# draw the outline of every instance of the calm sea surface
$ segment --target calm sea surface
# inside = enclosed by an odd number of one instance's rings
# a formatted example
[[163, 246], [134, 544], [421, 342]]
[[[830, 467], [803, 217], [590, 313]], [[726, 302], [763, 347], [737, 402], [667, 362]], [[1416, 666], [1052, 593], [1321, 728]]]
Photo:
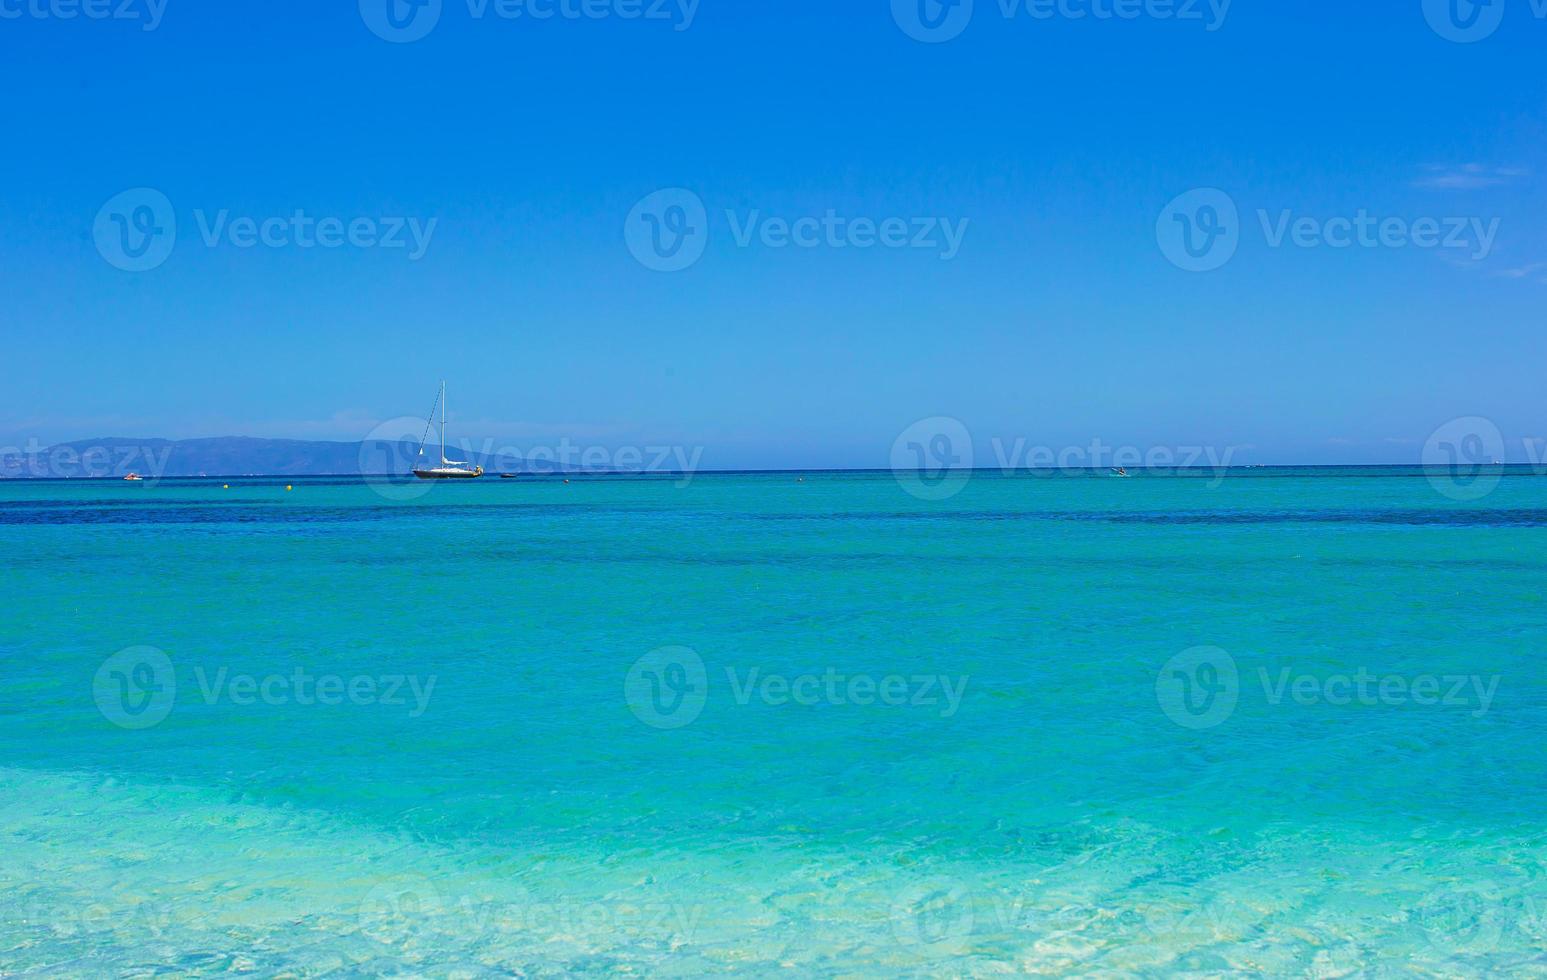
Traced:
[[436, 975], [994, 975], [1009, 972], [1141, 974], [1547, 971], [1547, 479], [1510, 473], [1491, 488], [1397, 471], [1248, 470], [1224, 478], [977, 475], [946, 500], [919, 499], [889, 474], [706, 475], [691, 479], [539, 479], [411, 486], [345, 481], [0, 482], [0, 693], [0, 974], [399, 972]]

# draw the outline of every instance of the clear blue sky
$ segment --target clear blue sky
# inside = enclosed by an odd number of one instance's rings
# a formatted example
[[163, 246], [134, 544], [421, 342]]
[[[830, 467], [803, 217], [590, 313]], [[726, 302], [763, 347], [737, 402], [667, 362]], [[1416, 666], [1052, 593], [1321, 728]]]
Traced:
[[[703, 466], [884, 466], [896, 434], [924, 415], [961, 418], [984, 456], [991, 437], [1034, 444], [1249, 445], [1237, 461], [1414, 462], [1428, 433], [1457, 415], [1490, 417], [1510, 440], [1547, 434], [1547, 72], [1547, 25], [1526, 0], [1504, 0], [1498, 30], [1473, 44], [1451, 43], [1430, 27], [1421, 2], [1234, 2], [1223, 22], [1004, 17], [1000, 0], [979, 0], [959, 37], [931, 44], [908, 37], [887, 1], [700, 2], [691, 21], [506, 17], [447, 0], [432, 31], [413, 43], [388, 43], [369, 29], [355, 0], [231, 4], [171, 0], [158, 23], [37, 16], [24, 0], [1, 0], [0, 71], [8, 96], [0, 104], [0, 321], [6, 358], [0, 441], [237, 434], [358, 440], [380, 419], [425, 412], [444, 375], [461, 436], [511, 441], [704, 445]], [[1256, 214], [1499, 219], [1490, 249], [1273, 247]], [[422, 259], [391, 249], [206, 246], [198, 216], [263, 217], [437, 219]], [[954, 259], [929, 249], [739, 246], [734, 229], [753, 215], [794, 219], [831, 211], [844, 218], [943, 217], [968, 223]], [[707, 251], [683, 272], [646, 269], [625, 246], [625, 221], [638, 200], [672, 186], [693, 190], [707, 208]], [[1221, 188], [1240, 209], [1239, 251], [1215, 271], [1184, 272], [1159, 247], [1156, 225], [1172, 198], [1197, 187]], [[162, 265], [139, 274], [113, 267], [93, 241], [99, 210], [118, 193], [141, 186], [164, 192], [177, 215], [177, 246]]]

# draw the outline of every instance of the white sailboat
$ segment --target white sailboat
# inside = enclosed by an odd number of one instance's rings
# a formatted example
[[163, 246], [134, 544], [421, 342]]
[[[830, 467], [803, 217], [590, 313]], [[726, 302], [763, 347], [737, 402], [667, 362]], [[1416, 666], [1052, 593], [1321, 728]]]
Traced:
[[[474, 467], [465, 462], [449, 460], [446, 455], [445, 427], [446, 419], [446, 386], [443, 380], [436, 404], [432, 408], [418, 454], [420, 462], [412, 472], [415, 477], [426, 480], [461, 479], [477, 479], [485, 473], [481, 466]], [[430, 429], [434, 425], [435, 409], [438, 405], [440, 412], [440, 465], [432, 467], [424, 465], [424, 453]]]

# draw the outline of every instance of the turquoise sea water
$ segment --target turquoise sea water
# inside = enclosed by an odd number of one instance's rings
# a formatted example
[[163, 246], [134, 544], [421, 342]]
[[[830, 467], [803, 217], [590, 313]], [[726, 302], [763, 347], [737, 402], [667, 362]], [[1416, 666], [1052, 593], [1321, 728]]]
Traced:
[[403, 488], [352, 480], [100, 482], [0, 482], [0, 650], [6, 666], [0, 716], [0, 974], [399, 972], [426, 975], [968, 975], [1469, 974], [1547, 971], [1547, 670], [1547, 480], [1512, 473], [1475, 500], [1411, 471], [1247, 471], [1222, 478], [977, 475], [948, 500], [919, 500], [889, 474], [705, 475], [691, 479], [539, 479]]

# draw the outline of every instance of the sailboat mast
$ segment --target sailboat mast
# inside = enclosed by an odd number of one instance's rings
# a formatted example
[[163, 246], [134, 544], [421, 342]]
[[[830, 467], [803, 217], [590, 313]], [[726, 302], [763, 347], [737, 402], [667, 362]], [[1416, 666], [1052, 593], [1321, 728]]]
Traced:
[[[443, 378], [437, 399], [440, 415], [439, 421], [441, 458], [438, 467], [420, 463], [415, 466], [413, 473], [418, 479], [475, 479], [484, 475], [483, 466], [471, 466], [465, 462], [453, 462], [447, 459], [446, 429], [448, 410], [446, 403], [447, 383]], [[427, 444], [430, 429], [436, 425], [436, 406], [432, 406], [431, 413], [427, 420], [419, 451], [421, 461]], [[471, 453], [471, 446], [463, 446], [466, 452]]]

